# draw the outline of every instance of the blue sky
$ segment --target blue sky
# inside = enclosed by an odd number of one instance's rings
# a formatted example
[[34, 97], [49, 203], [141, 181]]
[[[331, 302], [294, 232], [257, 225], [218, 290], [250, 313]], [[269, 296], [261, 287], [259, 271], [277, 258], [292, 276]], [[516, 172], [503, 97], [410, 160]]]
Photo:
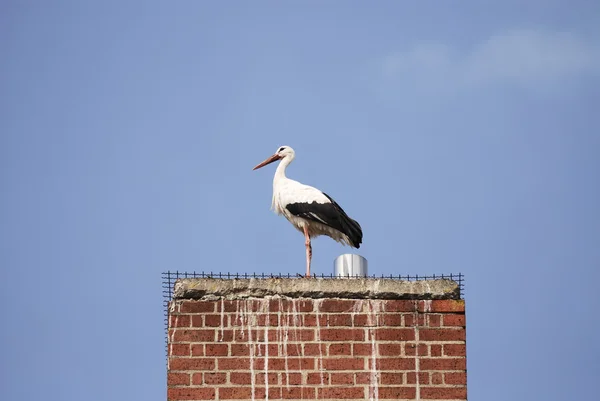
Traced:
[[[462, 2], [253, 2], [59, 1], [4, 1], [0, 6], [0, 248], [2, 329], [0, 333], [0, 398], [19, 400], [166, 400], [161, 273], [166, 270], [301, 273], [305, 269], [303, 236], [269, 210], [274, 169], [250, 170], [284, 143], [297, 151], [287, 176], [328, 192], [363, 226], [364, 243], [360, 250], [374, 274], [422, 274], [461, 272], [467, 277], [469, 399], [491, 401], [593, 399], [600, 370], [600, 355], [597, 282], [600, 278], [600, 158], [600, 27], [597, 1]], [[313, 272], [331, 273], [335, 256], [350, 251], [325, 237], [313, 241]]]

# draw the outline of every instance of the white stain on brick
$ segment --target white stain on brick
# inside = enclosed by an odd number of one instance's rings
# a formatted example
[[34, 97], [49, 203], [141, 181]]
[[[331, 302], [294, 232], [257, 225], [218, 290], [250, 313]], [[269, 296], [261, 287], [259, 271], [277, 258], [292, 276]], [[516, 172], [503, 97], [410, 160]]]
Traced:
[[368, 300], [369, 313], [368, 317], [369, 333], [371, 341], [371, 357], [370, 380], [370, 401], [379, 401], [379, 388], [378, 384], [380, 375], [376, 365], [377, 359], [379, 355], [375, 337], [375, 330], [378, 325], [379, 327], [379, 318], [381, 310], [381, 302], [376, 300]]
[[250, 358], [251, 387], [252, 401], [255, 401], [256, 380], [255, 376], [254, 365], [255, 360], [254, 349], [254, 345], [252, 335], [252, 329], [255, 325], [253, 321], [256, 317], [256, 315], [252, 313], [252, 300], [247, 300], [244, 302], [245, 308], [245, 317], [247, 328], [248, 341]]
[[[420, 368], [419, 364], [420, 360], [419, 355], [419, 327], [418, 329], [419, 321], [419, 301], [414, 301], [414, 312], [413, 327], [414, 331], [415, 343], [415, 374], [416, 392], [416, 396], [415, 400], [420, 401]], [[426, 303], [423, 308], [431, 310], [431, 301], [423, 301]]]
[[264, 337], [264, 345], [265, 349], [264, 354], [265, 355], [264, 362], [265, 389], [265, 399], [269, 401], [269, 385], [268, 376], [269, 354], [269, 345], [268, 330], [270, 321], [269, 316], [270, 309], [269, 308], [270, 299], [262, 299], [262, 312], [265, 316]]
[[322, 388], [324, 385], [324, 376], [323, 359], [321, 337], [320, 314], [322, 299], [315, 299], [313, 305], [313, 309], [314, 307], [316, 318], [316, 325], [315, 338], [317, 345], [319, 348], [319, 358], [318, 362], [319, 366], [319, 370], [321, 386]]
[[219, 342], [222, 342], [223, 341], [224, 333], [224, 326], [225, 328], [224, 319], [224, 298], [221, 298], [220, 306], [221, 306], [220, 322], [221, 324], [221, 336], [219, 340]]

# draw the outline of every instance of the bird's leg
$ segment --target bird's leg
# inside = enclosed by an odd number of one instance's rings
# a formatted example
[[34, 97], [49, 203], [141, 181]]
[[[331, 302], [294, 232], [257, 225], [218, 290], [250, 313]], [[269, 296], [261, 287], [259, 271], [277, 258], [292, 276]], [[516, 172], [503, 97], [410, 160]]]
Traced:
[[310, 277], [311, 275], [310, 270], [312, 254], [312, 249], [310, 237], [308, 231], [308, 227], [304, 226], [303, 230], [304, 230], [305, 237], [306, 255], [306, 259], [307, 264], [306, 269], [306, 277]]

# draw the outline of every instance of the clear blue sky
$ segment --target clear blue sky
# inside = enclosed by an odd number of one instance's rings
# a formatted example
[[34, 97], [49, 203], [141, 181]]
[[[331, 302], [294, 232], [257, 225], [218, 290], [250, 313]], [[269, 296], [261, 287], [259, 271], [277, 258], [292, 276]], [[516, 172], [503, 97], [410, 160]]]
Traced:
[[[364, 246], [360, 249], [375, 274], [424, 274], [462, 271], [467, 277], [469, 399], [476, 401], [591, 400], [596, 396], [600, 365], [599, 299], [600, 261], [600, 6], [594, 1], [411, 2], [305, 1], [204, 2], [110, 1], [4, 1], [0, 6], [0, 263], [1, 269], [0, 398], [8, 400], [166, 400], [161, 272], [167, 270], [300, 273], [304, 271], [304, 238], [283, 219], [270, 212], [273, 166], [252, 172], [252, 167], [284, 144], [295, 148], [297, 156], [287, 175], [331, 194], [364, 229]], [[314, 240], [314, 273], [331, 273], [333, 258], [349, 250], [325, 237]]]

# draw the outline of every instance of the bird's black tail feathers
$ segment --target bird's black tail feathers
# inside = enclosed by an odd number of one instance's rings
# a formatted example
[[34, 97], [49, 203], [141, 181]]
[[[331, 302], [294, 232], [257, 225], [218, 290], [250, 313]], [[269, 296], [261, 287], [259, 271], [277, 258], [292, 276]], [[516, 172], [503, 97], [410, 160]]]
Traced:
[[339, 223], [341, 227], [340, 231], [347, 235], [351, 242], [353, 247], [359, 249], [362, 242], [363, 235], [361, 227], [359, 223], [348, 216], [342, 208], [327, 194], [323, 193], [331, 202], [334, 207], [338, 210], [340, 217]]

